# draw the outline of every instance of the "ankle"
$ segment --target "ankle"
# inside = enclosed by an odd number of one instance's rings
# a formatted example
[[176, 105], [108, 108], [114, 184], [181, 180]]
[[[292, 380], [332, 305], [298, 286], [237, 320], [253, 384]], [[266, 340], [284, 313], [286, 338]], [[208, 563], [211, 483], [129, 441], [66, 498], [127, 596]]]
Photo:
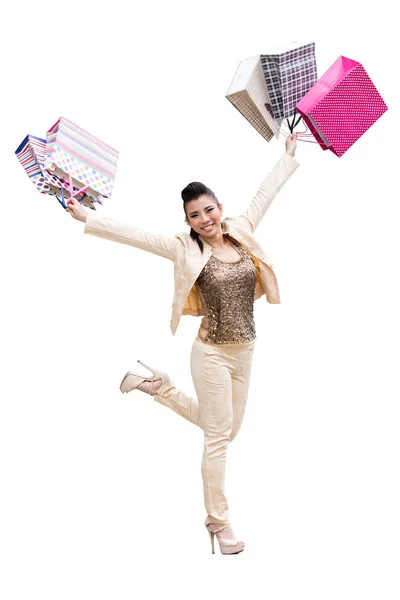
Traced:
[[144, 392], [145, 393], [150, 394], [150, 391], [152, 396], [155, 395], [161, 386], [162, 382], [161, 379], [159, 379], [153, 382], [146, 381], [140, 384], [138, 387], [139, 390]]

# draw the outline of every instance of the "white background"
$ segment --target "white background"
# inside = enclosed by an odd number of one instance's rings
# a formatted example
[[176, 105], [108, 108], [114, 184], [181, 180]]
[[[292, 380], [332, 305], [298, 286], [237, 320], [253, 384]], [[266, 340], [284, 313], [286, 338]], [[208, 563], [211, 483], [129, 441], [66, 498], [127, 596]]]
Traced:
[[[325, 600], [399, 599], [399, 291], [398, 74], [395, 18], [389, 3], [337, 2], [154, 2], [128, 5], [118, 0], [111, 2], [12, 3], [1, 40], [2, 82], [1, 344], [2, 354], [0, 444], [1, 460], [0, 596], [5, 600], [65, 600], [151, 598], [253, 598]], [[169, 235], [186, 230], [180, 192], [192, 179], [206, 182], [225, 206], [225, 216], [239, 216], [284, 151], [284, 138], [266, 143], [224, 97], [240, 60], [290, 42], [315, 40], [319, 77], [341, 55], [361, 61], [390, 109], [341, 159], [313, 144], [299, 144], [296, 156], [301, 165], [271, 206], [256, 234], [276, 269], [283, 304], [270, 306], [264, 297], [255, 303], [257, 337], [248, 407], [241, 432], [228, 451], [226, 486], [234, 532], [247, 543], [244, 553], [231, 558], [212, 553], [206, 529], [201, 480], [202, 431], [140, 392], [121, 396], [118, 383], [129, 368], [143, 373], [137, 359], [165, 370], [186, 393], [194, 394], [188, 359], [200, 319], [183, 317], [174, 338], [169, 328], [173, 288], [172, 263], [155, 255], [83, 234], [83, 225], [66, 214], [55, 199], [37, 193], [13, 153], [27, 133], [42, 137], [62, 114], [121, 151], [113, 196], [100, 212], [152, 231]]]

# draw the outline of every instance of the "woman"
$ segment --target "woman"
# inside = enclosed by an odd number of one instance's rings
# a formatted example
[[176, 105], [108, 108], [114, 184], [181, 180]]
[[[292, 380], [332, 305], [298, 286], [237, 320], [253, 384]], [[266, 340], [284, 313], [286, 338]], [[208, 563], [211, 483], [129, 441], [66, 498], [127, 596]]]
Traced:
[[197, 398], [190, 398], [174, 385], [167, 374], [137, 361], [152, 372], [152, 377], [128, 372], [123, 379], [120, 388], [124, 394], [138, 388], [204, 430], [204, 450], [202, 464], [204, 498], [207, 515], [205, 524], [210, 535], [213, 554], [215, 534], [222, 554], [236, 554], [244, 550], [245, 543], [235, 538], [228, 516], [228, 504], [224, 493], [225, 463], [228, 444], [236, 437], [244, 417], [254, 346], [256, 337], [253, 314], [253, 301], [265, 294], [268, 302], [279, 303], [279, 289], [272, 266], [253, 234], [276, 194], [299, 165], [294, 158], [297, 141], [295, 133], [286, 139], [286, 151], [273, 170], [263, 182], [257, 194], [245, 212], [238, 219], [228, 218], [222, 220], [223, 208], [212, 191], [201, 183], [191, 183], [182, 192], [186, 222], [190, 227], [190, 233], [179, 233], [172, 237], [158, 235], [88, 212], [74, 198], [66, 208], [72, 217], [85, 223], [85, 233], [128, 244], [173, 260], [175, 289], [170, 331], [175, 334], [181, 315], [203, 316], [198, 334], [193, 344], [191, 356], [191, 371]]

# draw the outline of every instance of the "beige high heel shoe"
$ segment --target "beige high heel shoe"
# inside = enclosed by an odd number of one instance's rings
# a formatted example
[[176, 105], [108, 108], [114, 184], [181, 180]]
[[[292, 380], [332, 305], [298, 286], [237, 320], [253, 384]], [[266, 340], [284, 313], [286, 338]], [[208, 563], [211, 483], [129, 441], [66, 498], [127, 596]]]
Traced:
[[[212, 549], [212, 554], [215, 554], [214, 541], [214, 535], [216, 535], [219, 545], [221, 553], [226, 555], [231, 554], [237, 554], [243, 551], [245, 546], [245, 542], [240, 542], [234, 539], [223, 538], [222, 536], [218, 537], [218, 533], [225, 531], [229, 535], [233, 537], [233, 533], [230, 525], [223, 525], [217, 524], [212, 522], [212, 519], [208, 516], [205, 522], [205, 524], [210, 536]], [[212, 525], [212, 529], [208, 526]]]
[[137, 362], [146, 368], [152, 373], [153, 377], [141, 376], [133, 372], [128, 371], [124, 377], [120, 385], [120, 389], [122, 393], [126, 393], [138, 388], [139, 385], [144, 382], [151, 382], [150, 391], [151, 396], [157, 395], [152, 393], [152, 388], [154, 382], [161, 379], [161, 386], [165, 383], [171, 381], [168, 374], [157, 369], [153, 368], [138, 360]]

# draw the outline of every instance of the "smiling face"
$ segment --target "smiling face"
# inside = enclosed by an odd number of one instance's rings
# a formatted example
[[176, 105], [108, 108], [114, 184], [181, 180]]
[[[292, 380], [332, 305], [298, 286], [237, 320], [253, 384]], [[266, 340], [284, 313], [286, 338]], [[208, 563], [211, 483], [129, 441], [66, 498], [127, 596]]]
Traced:
[[217, 205], [213, 197], [208, 194], [204, 194], [195, 199], [185, 203], [186, 221], [191, 228], [205, 239], [209, 239], [222, 233], [221, 232], [222, 204]]

